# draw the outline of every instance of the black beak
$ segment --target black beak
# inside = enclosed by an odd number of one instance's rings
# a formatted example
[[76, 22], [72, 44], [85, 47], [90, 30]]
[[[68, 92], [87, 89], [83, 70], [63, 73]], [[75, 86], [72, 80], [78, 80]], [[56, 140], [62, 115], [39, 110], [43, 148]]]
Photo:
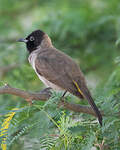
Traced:
[[27, 43], [28, 41], [28, 40], [21, 38], [18, 40], [16, 41], [18, 42], [22, 42]]

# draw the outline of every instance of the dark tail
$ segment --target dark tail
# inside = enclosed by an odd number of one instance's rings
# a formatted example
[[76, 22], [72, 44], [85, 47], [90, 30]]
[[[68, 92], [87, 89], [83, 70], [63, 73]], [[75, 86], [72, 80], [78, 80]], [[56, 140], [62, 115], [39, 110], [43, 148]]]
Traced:
[[[90, 104], [92, 108], [96, 114], [96, 115], [98, 118], [100, 124], [102, 127], [102, 116], [95, 103], [94, 102], [94, 101], [89, 91], [85, 85], [83, 85], [80, 89], [80, 87], [77, 83], [77, 82], [73, 80], [75, 87], [76, 85], [77, 91], [77, 92], [75, 95], [80, 98], [82, 97], [87, 99], [89, 104]], [[79, 94], [76, 94], [78, 93], [79, 91]]]
[[96, 105], [93, 100], [93, 99], [90, 94], [88, 90], [87, 94], [85, 91], [84, 96], [88, 101], [88, 103], [89, 103], [96, 114], [96, 115], [98, 118], [100, 124], [102, 127], [102, 116]]

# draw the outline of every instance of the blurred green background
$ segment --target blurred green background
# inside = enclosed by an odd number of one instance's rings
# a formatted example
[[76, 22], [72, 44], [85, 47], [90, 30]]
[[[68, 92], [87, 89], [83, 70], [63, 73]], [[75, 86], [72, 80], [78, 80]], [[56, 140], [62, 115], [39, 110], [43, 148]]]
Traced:
[[[119, 85], [120, 79], [119, 62], [120, 49], [119, 45], [120, 29], [120, 0], [83, 0], [62, 0], [58, 1], [54, 0], [20, 0], [0, 0], [0, 85], [2, 86], [7, 83], [14, 87], [23, 89], [29, 91], [38, 91], [43, 88], [43, 85], [37, 76], [28, 62], [28, 53], [24, 44], [15, 42], [20, 38], [28, 36], [27, 35], [36, 29], [40, 29], [47, 33], [51, 38], [54, 46], [69, 55], [78, 63], [86, 77], [88, 85], [93, 94], [96, 99], [96, 103], [104, 110], [108, 111], [111, 106], [111, 101], [107, 101], [108, 96], [104, 98], [99, 100], [101, 93], [104, 95], [113, 92], [113, 88], [117, 87], [117, 91], [115, 94], [119, 94]], [[0, 112], [1, 116], [0, 123], [2, 124], [4, 116], [7, 112], [13, 108], [24, 108], [29, 105], [23, 100], [21, 98], [9, 95], [0, 95]], [[116, 130], [117, 135], [113, 138], [111, 134], [107, 139], [111, 145], [109, 149], [119, 150], [119, 134], [118, 127]], [[36, 119], [31, 116], [26, 118], [24, 109], [22, 112], [24, 116], [18, 115], [18, 120], [22, 118], [21, 124], [18, 123], [18, 128], [22, 128], [28, 123]], [[14, 142], [12, 148], [10, 145], [10, 150], [19, 149], [23, 149], [28, 150], [24, 147], [20, 148], [19, 138]], [[30, 134], [28, 140], [32, 134], [32, 137], [36, 137], [35, 133], [38, 134], [38, 131], [33, 130], [34, 134], [28, 131]], [[12, 125], [12, 130], [9, 134], [10, 138], [17, 129], [13, 129]], [[71, 148], [74, 149], [82, 149], [86, 144], [81, 143], [84, 145], [79, 145], [78, 148]], [[32, 110], [34, 115], [40, 117], [40, 114], [35, 114], [34, 110]], [[113, 130], [113, 126], [115, 127], [114, 122], [112, 127], [109, 125], [111, 131]], [[119, 98], [114, 101], [119, 105]], [[104, 138], [104, 134], [103, 137], [99, 137], [101, 142]], [[111, 87], [112, 90], [108, 90], [109, 92], [104, 91]], [[89, 135], [91, 134], [91, 130], [88, 130]], [[96, 136], [96, 131], [94, 131], [94, 136]], [[85, 149], [87, 150], [91, 147], [89, 146]], [[39, 150], [35, 147], [31, 149]], [[99, 132], [100, 132], [100, 129], [95, 129]], [[113, 142], [116, 138], [116, 144]], [[113, 119], [109, 120], [109, 124], [110, 123]], [[117, 148], [113, 147], [117, 144]], [[80, 103], [79, 100], [75, 102]], [[112, 96], [111, 100], [113, 99], [113, 93]], [[107, 89], [105, 87], [107, 83]], [[115, 108], [119, 110], [119, 107]], [[95, 140], [91, 142], [93, 144]], [[105, 107], [103, 108], [103, 103]]]
[[[119, 55], [119, 49], [115, 44], [119, 36], [120, 31], [119, 30], [119, 4], [117, 0], [115, 2], [112, 0], [108, 2], [100, 0], [101, 1], [94, 0], [90, 2], [86, 0], [84, 2], [79, 0], [71, 1], [73, 0], [59, 1], [49, 1], [45, 0], [44, 2], [39, 0], [29, 1], [31, 2], [26, 1], [10, 0], [11, 1], [6, 0], [2, 1], [0, 1], [0, 56], [0, 66], [2, 67], [15, 64], [18, 65], [15, 69], [11, 69], [7, 74], [2, 76], [3, 77], [2, 81], [8, 82], [13, 84], [13, 78], [16, 86], [21, 86], [21, 82], [24, 83], [22, 87], [26, 88], [25, 86], [32, 88], [31, 84], [35, 84], [34, 89], [38, 82], [35, 81], [39, 79], [37, 79], [28, 63], [27, 58], [28, 54], [26, 51], [25, 45], [15, 42], [21, 37], [25, 37], [34, 30], [40, 29], [46, 32], [51, 38], [55, 46], [63, 51], [68, 54], [78, 62], [82, 70], [88, 77], [102, 81], [106, 80], [115, 67], [114, 59]], [[24, 81], [28, 81], [31, 80], [31, 82], [22, 82]], [[30, 72], [28, 76], [28, 71]], [[21, 74], [21, 76], [18, 75]]]

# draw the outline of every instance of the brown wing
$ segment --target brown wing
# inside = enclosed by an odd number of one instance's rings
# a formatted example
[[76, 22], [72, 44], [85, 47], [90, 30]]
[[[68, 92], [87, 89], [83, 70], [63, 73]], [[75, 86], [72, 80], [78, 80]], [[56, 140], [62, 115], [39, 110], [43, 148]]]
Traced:
[[77, 96], [81, 98], [83, 97], [77, 90], [77, 89], [73, 82], [73, 79], [77, 77], [75, 76], [79, 76], [81, 75], [82, 80], [84, 80], [79, 68], [72, 59], [68, 56], [57, 50], [53, 48], [54, 49], [47, 49], [42, 52], [40, 52], [37, 56], [36, 60], [35, 61], [35, 67], [37, 71], [40, 75], [44, 77], [49, 81], [64, 89]]

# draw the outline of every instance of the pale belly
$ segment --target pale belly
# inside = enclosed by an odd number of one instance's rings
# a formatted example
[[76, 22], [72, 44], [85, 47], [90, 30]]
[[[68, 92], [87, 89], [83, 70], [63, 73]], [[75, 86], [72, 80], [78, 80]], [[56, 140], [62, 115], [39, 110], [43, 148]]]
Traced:
[[35, 71], [39, 78], [44, 84], [46, 87], [50, 87], [55, 90], [60, 91], [64, 90], [63, 89], [57, 86], [46, 79], [42, 76], [41, 76]]
[[29, 62], [32, 66], [39, 78], [44, 84], [46, 87], [50, 87], [54, 90], [60, 91], [64, 91], [65, 90], [60, 87], [54, 84], [46, 79], [42, 76], [38, 74], [36, 70], [35, 65], [36, 54], [35, 53], [31, 53], [33, 54], [30, 54], [29, 59], [28, 57]]

